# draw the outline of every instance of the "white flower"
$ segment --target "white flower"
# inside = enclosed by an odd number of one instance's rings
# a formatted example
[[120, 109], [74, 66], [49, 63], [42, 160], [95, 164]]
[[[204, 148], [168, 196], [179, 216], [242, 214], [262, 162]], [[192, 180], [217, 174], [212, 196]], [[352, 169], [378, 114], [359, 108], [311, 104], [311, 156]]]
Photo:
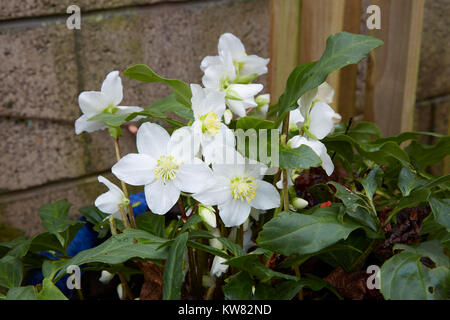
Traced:
[[[292, 177], [292, 173], [293, 173], [292, 169], [287, 169], [288, 183], [288, 187], [291, 186], [295, 185], [294, 184]], [[279, 189], [283, 189], [284, 176], [285, 175], [281, 174], [280, 179], [276, 184], [276, 187]]]
[[229, 267], [229, 265], [223, 264], [222, 263], [227, 261], [227, 260], [221, 257], [217, 256], [215, 256], [213, 260], [213, 261], [210, 272], [211, 276], [219, 277], [224, 273], [226, 273]]
[[202, 191], [208, 185], [204, 183], [212, 177], [211, 169], [202, 161], [194, 156], [197, 148], [193, 143], [188, 128], [184, 127], [177, 130], [170, 137], [165, 129], [156, 124], [147, 122], [140, 126], [137, 135], [137, 148], [139, 153], [128, 154], [112, 167], [112, 172], [121, 180], [131, 185], [137, 186], [144, 185], [146, 200], [151, 211], [157, 214], [166, 214], [177, 201], [180, 195], [180, 191], [193, 193]]
[[219, 214], [226, 227], [238, 226], [245, 222], [249, 216], [252, 207], [257, 209], [266, 210], [278, 207], [280, 203], [280, 197], [278, 192], [275, 187], [271, 184], [262, 180], [263, 174], [267, 169], [266, 165], [259, 163], [251, 164], [237, 152], [233, 150], [235, 158], [233, 163], [227, 162], [223, 162], [223, 164], [213, 164], [213, 177], [208, 189], [193, 195], [195, 199], [205, 205], [218, 205]]
[[232, 84], [227, 87], [225, 91], [226, 95], [226, 102], [230, 109], [236, 114], [240, 117], [246, 116], [246, 109], [254, 107], [257, 107], [257, 103], [255, 101], [254, 96], [260, 92], [264, 87], [260, 84]]
[[262, 94], [255, 98], [255, 102], [257, 103], [257, 107], [255, 109], [254, 114], [262, 118], [265, 118], [269, 109], [270, 98], [270, 94]]
[[98, 181], [104, 184], [108, 187], [109, 191], [100, 195], [95, 201], [95, 205], [99, 210], [103, 212], [114, 216], [114, 218], [122, 220], [122, 218], [119, 207], [123, 207], [125, 211], [129, 201], [125, 196], [121, 189], [102, 176], [98, 176]]
[[246, 116], [245, 110], [249, 108], [258, 106], [253, 97], [262, 90], [263, 86], [259, 84], [249, 84], [254, 78], [267, 72], [267, 65], [270, 59], [264, 59], [254, 55], [248, 56], [242, 43], [238, 38], [229, 33], [225, 33], [220, 37], [218, 46], [219, 56], [208, 56], [204, 58], [200, 66], [204, 73], [202, 80], [203, 85], [207, 88], [223, 91], [226, 95], [226, 103], [232, 111], [240, 117]]
[[261, 75], [268, 72], [267, 65], [269, 63], [269, 59], [264, 59], [255, 55], [247, 55], [244, 45], [239, 38], [230, 33], [225, 33], [220, 36], [218, 46], [219, 56], [210, 57], [210, 56], [204, 58], [201, 64], [201, 68], [204, 72], [209, 67], [223, 63], [224, 60], [231, 59], [232, 63], [235, 68], [235, 73], [240, 76], [255, 75]]
[[332, 109], [328, 104], [331, 103], [334, 95], [334, 91], [330, 85], [325, 82], [318, 87], [305, 93], [298, 101], [299, 108], [301, 115], [304, 119], [297, 120], [297, 124], [299, 128], [304, 130], [305, 132], [318, 140], [321, 140], [334, 130], [334, 125], [341, 120], [341, 116]]
[[307, 145], [319, 156], [322, 161], [322, 167], [330, 177], [334, 170], [334, 165], [332, 161], [330, 156], [328, 155], [327, 150], [325, 146], [322, 142], [316, 140], [301, 136], [296, 136], [288, 141], [288, 146], [294, 149], [299, 147], [302, 145]]
[[83, 115], [75, 121], [75, 130], [77, 135], [84, 131], [90, 132], [104, 129], [108, 127], [101, 121], [97, 120], [87, 121], [92, 117], [103, 112], [122, 114], [127, 114], [135, 112], [139, 112], [143, 110], [142, 108], [138, 107], [119, 106], [123, 98], [123, 89], [120, 76], [118, 71], [112, 71], [107, 76], [103, 82], [100, 92], [96, 91], [88, 91], [82, 92], [79, 96], [79, 105]]
[[233, 133], [221, 120], [225, 110], [225, 94], [212, 89], [202, 88], [199, 85], [193, 84], [191, 85], [192, 97], [191, 101], [195, 120], [192, 125], [192, 131], [194, 135], [193, 139], [195, 140], [194, 144], [202, 147], [202, 152], [205, 158], [205, 162], [209, 164], [214, 160], [215, 149], [224, 147], [223, 145], [235, 146], [235, 138]]

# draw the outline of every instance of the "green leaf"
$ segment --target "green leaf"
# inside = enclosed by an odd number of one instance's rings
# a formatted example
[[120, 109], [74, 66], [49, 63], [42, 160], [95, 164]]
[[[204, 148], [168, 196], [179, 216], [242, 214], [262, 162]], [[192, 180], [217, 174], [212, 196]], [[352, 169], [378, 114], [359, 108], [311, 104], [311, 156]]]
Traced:
[[280, 145], [280, 151], [279, 162], [281, 168], [296, 169], [308, 169], [312, 167], [319, 167], [322, 163], [320, 158], [310, 147], [302, 144], [299, 148], [294, 149], [286, 148]]
[[438, 199], [434, 197], [429, 198], [429, 203], [434, 216], [437, 222], [448, 230], [450, 230], [450, 199]]
[[27, 239], [22, 237], [20, 237], [8, 242], [4, 242], [0, 243], [0, 247], [4, 247], [9, 249], [6, 254], [15, 257], [20, 258], [24, 257], [27, 253], [30, 247], [31, 243], [31, 239]]
[[229, 239], [227, 238], [221, 237], [217, 239], [223, 244], [225, 248], [229, 251], [235, 256], [240, 256], [244, 254], [243, 249], [241, 246], [235, 243]]
[[6, 298], [6, 300], [35, 300], [37, 299], [37, 295], [35, 287], [31, 286], [26, 286], [24, 287], [19, 287], [11, 288], [8, 292]]
[[168, 241], [142, 230], [132, 229], [125, 229], [123, 233], [111, 236], [110, 238], [98, 246], [87, 250], [82, 251], [62, 266], [57, 278], [61, 277], [69, 265], [81, 265], [87, 263], [98, 262], [108, 264], [120, 264], [132, 258], [136, 258], [160, 260], [167, 258], [168, 248], [159, 248]]
[[227, 284], [223, 288], [223, 292], [226, 300], [251, 300], [253, 296], [252, 291], [253, 281], [250, 275], [246, 272], [242, 271], [232, 276], [226, 280]]
[[405, 208], [412, 208], [422, 203], [427, 202], [432, 192], [428, 189], [418, 189], [413, 191], [412, 191], [410, 195], [406, 197], [401, 198], [394, 210], [390, 213], [390, 215], [394, 215], [400, 211]]
[[[345, 213], [364, 225], [368, 226], [370, 228], [374, 231], [377, 231], [379, 221], [376, 216], [376, 212], [373, 212], [373, 209], [364, 201], [362, 197], [356, 194], [350, 190], [336, 182], [332, 181], [328, 183], [332, 185], [336, 188], [336, 192], [335, 196], [340, 199], [343, 203], [346, 209]], [[369, 192], [373, 191], [373, 186], [368, 186]]]
[[189, 218], [185, 223], [181, 229], [180, 232], [182, 232], [186, 231], [193, 226], [197, 224], [202, 222], [203, 221], [199, 214], [193, 214], [193, 215], [189, 217]]
[[53, 284], [53, 282], [46, 278], [45, 278], [42, 283], [42, 288], [40, 292], [36, 295], [37, 300], [68, 300], [66, 296]]
[[248, 254], [233, 258], [229, 260], [225, 263], [231, 266], [247, 272], [251, 275], [256, 277], [264, 282], [269, 280], [273, 278], [280, 278], [290, 280], [297, 280], [297, 277], [281, 273], [273, 270], [269, 268], [263, 264], [259, 261], [258, 255], [254, 254]]
[[130, 116], [130, 114], [121, 114], [115, 113], [115, 114], [104, 112], [102, 112], [88, 119], [88, 121], [101, 121], [105, 123], [108, 127], [116, 128], [120, 127], [123, 123], [125, 123]]
[[183, 280], [183, 275], [184, 275], [182, 270], [184, 261], [184, 255], [186, 247], [188, 237], [188, 233], [182, 233], [175, 239], [170, 249], [169, 253], [168, 258], [164, 267], [163, 282], [163, 300], [179, 300], [181, 296], [181, 287]]
[[43, 277], [52, 280], [56, 274], [61, 268], [63, 266], [67, 263], [67, 259], [63, 259], [65, 260], [44, 260], [43, 264], [42, 265], [42, 271]]
[[[49, 232], [55, 235], [63, 247], [66, 248], [76, 233], [84, 224], [83, 222], [75, 221], [68, 220], [68, 215], [71, 204], [65, 199], [52, 203], [47, 204], [41, 207], [38, 211], [38, 215], [41, 217], [44, 228]], [[71, 229], [70, 227], [75, 227]]]
[[22, 281], [23, 273], [23, 265], [20, 259], [8, 255], [0, 259], [0, 287], [12, 288], [20, 286]]
[[141, 112], [137, 113], [138, 115], [154, 117], [156, 115], [161, 116], [168, 113], [173, 113], [179, 117], [185, 119], [194, 120], [192, 109], [181, 103], [176, 99], [176, 95], [173, 93], [165, 97], [157, 100], [144, 110]]
[[262, 129], [274, 129], [275, 122], [254, 117], [248, 116], [247, 117], [243, 117], [237, 120], [236, 125], [236, 129], [253, 129], [257, 130]]
[[187, 245], [189, 247], [195, 249], [201, 250], [205, 252], [209, 253], [213, 255], [221, 257], [225, 259], [229, 259], [231, 258], [228, 254], [221, 250], [219, 250], [213, 247], [199, 243], [194, 241], [188, 240]]
[[359, 181], [363, 186], [366, 193], [368, 199], [371, 201], [378, 187], [381, 185], [383, 172], [377, 164], [370, 172], [367, 176], [366, 178], [359, 179]]
[[422, 243], [415, 247], [403, 245], [396, 245], [393, 249], [403, 249], [403, 251], [395, 255], [383, 264], [380, 271], [381, 292], [386, 299], [403, 300], [443, 300], [449, 298], [449, 287], [450, 281], [449, 258], [444, 254], [441, 242], [434, 240]]
[[445, 136], [440, 139], [436, 144], [431, 146], [422, 144], [416, 141], [412, 141], [410, 145], [405, 149], [412, 159], [417, 166], [423, 170], [424, 170], [431, 165], [437, 164], [447, 156], [450, 155], [450, 136]]
[[265, 224], [256, 242], [262, 247], [284, 255], [289, 255], [295, 253], [301, 255], [317, 252], [337, 242], [342, 239], [346, 239], [351, 232], [361, 226], [347, 219], [342, 222], [337, 219], [339, 208], [334, 206], [316, 209], [312, 214], [301, 214], [290, 212], [283, 212]]
[[406, 167], [404, 167], [400, 172], [400, 174], [398, 180], [398, 186], [400, 190], [404, 196], [409, 196], [412, 190], [424, 185], [426, 181], [422, 179], [412, 172], [410, 168]]
[[351, 64], [355, 64], [364, 58], [370, 51], [383, 44], [382, 40], [367, 36], [342, 32], [331, 36], [327, 39], [326, 48], [322, 56], [318, 62], [305, 63], [297, 67], [290, 75], [287, 82], [286, 90], [281, 96], [279, 100], [279, 119], [283, 119], [285, 114], [297, 107], [297, 100], [308, 91], [317, 87], [326, 80], [327, 76], [332, 72]]
[[190, 107], [192, 94], [190, 89], [188, 85], [183, 81], [164, 78], [160, 76], [147, 66], [142, 64], [138, 64], [129, 68], [124, 71], [124, 75], [128, 77], [139, 81], [146, 82], [160, 82], [164, 83], [172, 88], [175, 94], [178, 101], [184, 105]]
[[140, 229], [149, 232], [149, 233], [159, 237], [162, 238], [165, 236], [165, 216], [161, 215], [158, 215], [148, 212], [141, 214], [136, 218], [136, 222], [138, 229]]

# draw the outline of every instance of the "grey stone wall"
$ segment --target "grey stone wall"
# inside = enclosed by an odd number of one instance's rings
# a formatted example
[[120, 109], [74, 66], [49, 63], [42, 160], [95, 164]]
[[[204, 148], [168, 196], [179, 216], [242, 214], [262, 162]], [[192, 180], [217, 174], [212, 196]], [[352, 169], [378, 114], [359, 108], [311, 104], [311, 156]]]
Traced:
[[[82, 9], [82, 30], [69, 30], [66, 26], [66, 8], [74, 2], [63, 0], [26, 0], [22, 1], [0, 1], [0, 72], [2, 76], [0, 93], [0, 224], [19, 229], [29, 236], [42, 231], [37, 211], [42, 204], [64, 198], [72, 202], [71, 215], [75, 217], [80, 207], [91, 204], [99, 194], [107, 190], [96, 181], [99, 174], [108, 174], [115, 161], [113, 142], [106, 131], [75, 136], [74, 121], [80, 114], [76, 96], [83, 90], [99, 90], [105, 75], [112, 70], [122, 71], [133, 64], [142, 63], [149, 65], [162, 75], [192, 83], [201, 83], [200, 61], [204, 56], [217, 54], [217, 41], [221, 33], [232, 32], [242, 39], [248, 51], [265, 57], [269, 57], [269, 0], [213, 0], [191, 1], [137, 0], [80, 0], [76, 2]], [[168, 88], [157, 84], [145, 84], [126, 78], [122, 75], [124, 90], [124, 105], [138, 105], [144, 107], [169, 93]], [[125, 130], [120, 142], [123, 155], [135, 151], [135, 138]], [[267, 86], [267, 77], [261, 80]]]

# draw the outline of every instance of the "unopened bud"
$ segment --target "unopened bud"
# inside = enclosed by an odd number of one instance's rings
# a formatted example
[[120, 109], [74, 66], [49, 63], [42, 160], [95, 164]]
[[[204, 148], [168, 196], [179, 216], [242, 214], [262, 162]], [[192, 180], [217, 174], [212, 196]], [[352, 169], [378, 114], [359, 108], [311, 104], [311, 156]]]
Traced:
[[210, 206], [206, 206], [200, 205], [199, 210], [199, 214], [203, 221], [208, 225], [216, 229], [217, 225], [216, 217], [214, 209]]
[[303, 209], [308, 206], [308, 202], [302, 198], [296, 197], [292, 200], [292, 205], [297, 209]]
[[223, 116], [224, 116], [224, 121], [227, 126], [231, 121], [233, 117], [233, 115], [231, 111], [232, 110], [226, 109]]

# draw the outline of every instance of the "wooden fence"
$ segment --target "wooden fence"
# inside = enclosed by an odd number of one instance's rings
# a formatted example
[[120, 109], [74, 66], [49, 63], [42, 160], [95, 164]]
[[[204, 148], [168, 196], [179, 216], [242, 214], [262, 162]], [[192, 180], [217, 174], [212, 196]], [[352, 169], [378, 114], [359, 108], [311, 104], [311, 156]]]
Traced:
[[[421, 39], [422, 21], [425, 0], [271, 0], [271, 58], [269, 86], [274, 102], [283, 91], [289, 72], [300, 63], [319, 59], [325, 47], [326, 40], [329, 35], [342, 31], [370, 34], [384, 41], [384, 45], [373, 52], [362, 68], [354, 64], [330, 75], [327, 80], [336, 90], [334, 106], [343, 117], [343, 122], [356, 115], [360, 119], [377, 122], [384, 135], [392, 135], [413, 129], [413, 119]], [[368, 5], [378, 5], [381, 10], [381, 30], [365, 30]], [[356, 91], [358, 82], [364, 83], [364, 98], [357, 103]]]

